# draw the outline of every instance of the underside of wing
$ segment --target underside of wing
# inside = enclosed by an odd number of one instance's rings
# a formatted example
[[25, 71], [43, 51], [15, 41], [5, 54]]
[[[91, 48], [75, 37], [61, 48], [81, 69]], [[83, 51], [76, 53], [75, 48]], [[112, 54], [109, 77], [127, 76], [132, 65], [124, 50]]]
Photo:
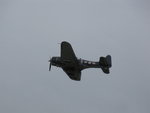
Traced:
[[73, 80], [80, 81], [81, 79], [81, 71], [77, 71], [68, 69], [63, 69], [65, 73], [69, 76], [69, 78]]
[[77, 58], [70, 44], [69, 43], [64, 41], [64, 42], [61, 43], [61, 58], [64, 64], [64, 66], [62, 68], [67, 75], [68, 75], [70, 79], [80, 81], [81, 77], [81, 71], [80, 71]]
[[61, 43], [61, 58], [62, 60], [70, 63], [77, 64], [77, 59], [73, 50], [70, 44], [69, 43], [64, 41], [64, 42]]

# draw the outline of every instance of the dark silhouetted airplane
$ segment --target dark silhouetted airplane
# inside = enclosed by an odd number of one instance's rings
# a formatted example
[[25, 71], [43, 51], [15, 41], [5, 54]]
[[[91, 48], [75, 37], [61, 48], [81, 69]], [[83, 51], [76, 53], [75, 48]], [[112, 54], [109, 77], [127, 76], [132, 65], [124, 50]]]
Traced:
[[83, 69], [90, 68], [101, 68], [104, 73], [109, 74], [109, 69], [112, 65], [111, 61], [111, 57], [112, 56], [108, 55], [105, 57], [100, 57], [99, 61], [97, 62], [84, 60], [80, 58], [81, 59], [77, 59], [77, 58], [71, 46], [68, 42], [63, 41], [61, 44], [61, 56], [59, 57], [52, 57], [49, 61], [50, 63], [49, 68], [49, 72], [51, 69], [51, 65], [59, 67], [61, 67], [66, 74], [70, 77], [70, 79], [78, 81], [82, 80], [81, 79], [81, 72]]

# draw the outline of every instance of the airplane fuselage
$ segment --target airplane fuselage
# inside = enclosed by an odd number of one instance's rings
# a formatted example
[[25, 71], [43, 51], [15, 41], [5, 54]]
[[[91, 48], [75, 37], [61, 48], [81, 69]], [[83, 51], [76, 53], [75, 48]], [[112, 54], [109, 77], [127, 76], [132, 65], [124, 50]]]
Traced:
[[[99, 62], [85, 60], [80, 58], [81, 59], [77, 59], [78, 65], [79, 66], [77, 66], [79, 70], [82, 70], [88, 68], [101, 68], [100, 64], [99, 63]], [[52, 57], [51, 62], [52, 60], [52, 65], [55, 66], [60, 67], [64, 67], [70, 65], [69, 67], [72, 68], [70, 67], [74, 67], [69, 64], [71, 61], [69, 60], [64, 60], [60, 57]]]

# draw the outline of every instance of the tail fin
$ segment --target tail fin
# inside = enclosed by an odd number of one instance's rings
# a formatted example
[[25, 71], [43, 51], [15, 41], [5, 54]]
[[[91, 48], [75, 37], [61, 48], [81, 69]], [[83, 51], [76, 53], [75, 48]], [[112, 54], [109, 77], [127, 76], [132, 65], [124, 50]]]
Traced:
[[108, 64], [109, 68], [113, 66], [112, 65], [111, 57], [112, 56], [108, 55], [106, 56], [106, 60]]
[[100, 57], [100, 59], [99, 63], [103, 72], [107, 74], [109, 74], [109, 68], [112, 66], [111, 57], [112, 56], [108, 55], [105, 57]]

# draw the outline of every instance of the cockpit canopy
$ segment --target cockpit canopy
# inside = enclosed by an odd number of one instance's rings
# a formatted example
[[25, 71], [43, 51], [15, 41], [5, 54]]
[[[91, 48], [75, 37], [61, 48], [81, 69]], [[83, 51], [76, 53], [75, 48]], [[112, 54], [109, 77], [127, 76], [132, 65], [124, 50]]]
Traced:
[[79, 60], [81, 64], [94, 64], [92, 65], [96, 64], [96, 62], [85, 60], [80, 58]]

